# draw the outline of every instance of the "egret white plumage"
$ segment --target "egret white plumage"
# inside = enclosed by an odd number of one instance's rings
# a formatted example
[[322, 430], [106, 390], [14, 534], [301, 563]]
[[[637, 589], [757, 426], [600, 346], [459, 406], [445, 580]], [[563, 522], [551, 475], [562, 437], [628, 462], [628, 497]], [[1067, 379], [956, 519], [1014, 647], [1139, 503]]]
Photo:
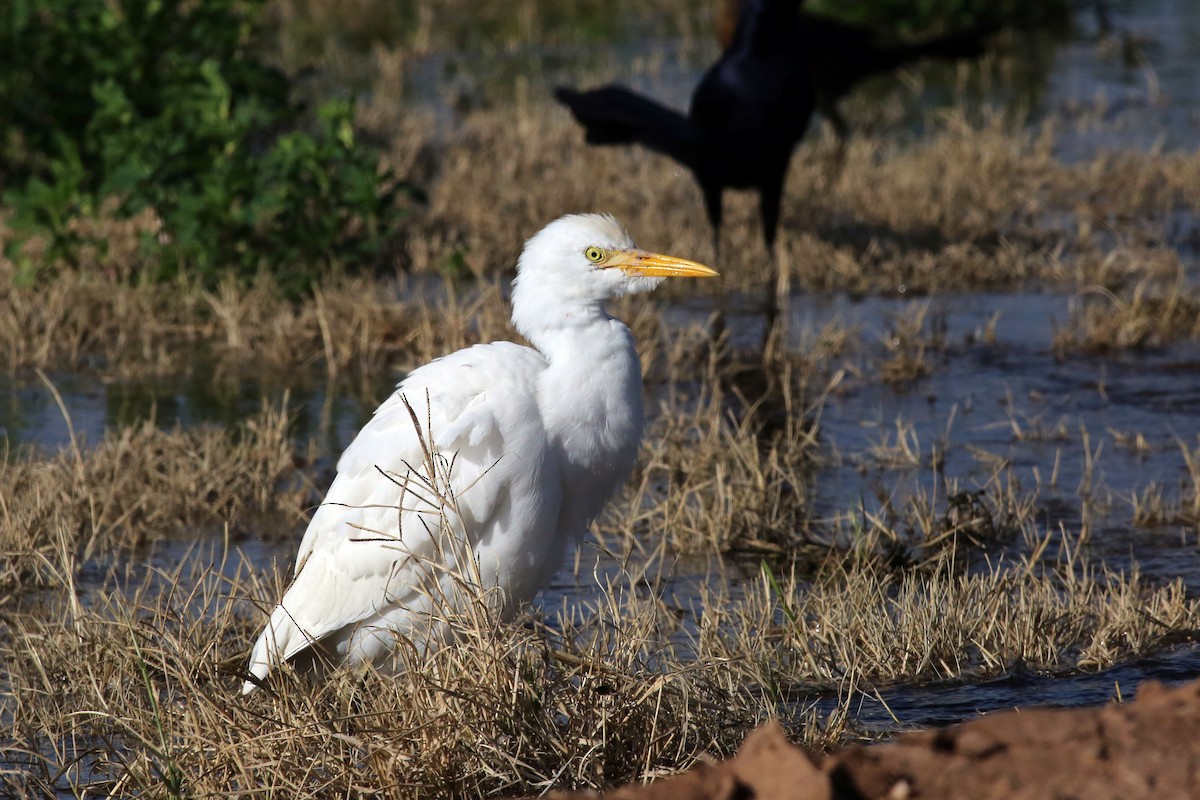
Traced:
[[[643, 431], [642, 372], [630, 330], [604, 310], [607, 299], [653, 289], [666, 277], [712, 277], [718, 273], [696, 262], [637, 249], [625, 229], [611, 215], [562, 216], [525, 243], [512, 293], [512, 322], [533, 347], [504, 342], [476, 345], [438, 359], [408, 374], [344, 452], [325, 500], [315, 512], [299, 547], [293, 580], [253, 648], [245, 694], [275, 666], [315, 648], [337, 663], [380, 662], [402, 637], [421, 646], [431, 642], [437, 599], [453, 596], [445, 583], [467, 571], [485, 589], [498, 589], [507, 614], [531, 600], [559, 567], [569, 543], [576, 543], [631, 472]], [[446, 493], [422, 507], [411, 496], [430, 491], [429, 476], [414, 475], [433, 451], [442, 453]], [[439, 525], [465, 540], [472, 565], [455, 564], [459, 552], [439, 540]]]

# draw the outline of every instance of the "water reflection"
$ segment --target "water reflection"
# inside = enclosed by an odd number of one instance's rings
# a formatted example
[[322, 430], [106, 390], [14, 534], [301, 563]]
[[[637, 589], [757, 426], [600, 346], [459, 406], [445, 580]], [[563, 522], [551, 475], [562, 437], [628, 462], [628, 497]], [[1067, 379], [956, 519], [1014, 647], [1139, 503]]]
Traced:
[[100, 441], [107, 429], [132, 426], [150, 421], [163, 428], [209, 424], [231, 429], [265, 408], [288, 407], [292, 435], [297, 444], [317, 440], [323, 457], [340, 453], [382, 399], [390, 393], [399, 375], [372, 375], [367, 388], [341, 380], [330, 382], [324, 372], [315, 369], [283, 375], [252, 375], [230, 376], [218, 373], [214, 360], [199, 350], [183, 375], [139, 380], [101, 380], [91, 373], [56, 372], [46, 378], [65, 401], [67, 418], [57, 404], [52, 389], [39, 379], [24, 375], [6, 384], [0, 395], [0, 439], [10, 447], [35, 446], [44, 451], [54, 451], [71, 445], [71, 430], [83, 445]]

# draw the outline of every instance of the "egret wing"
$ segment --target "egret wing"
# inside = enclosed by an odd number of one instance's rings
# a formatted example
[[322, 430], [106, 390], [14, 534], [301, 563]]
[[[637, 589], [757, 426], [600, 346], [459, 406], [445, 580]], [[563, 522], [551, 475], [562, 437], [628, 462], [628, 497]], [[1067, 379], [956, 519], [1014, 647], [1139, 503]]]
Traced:
[[475, 566], [484, 582], [495, 578], [494, 558], [479, 558], [502, 542], [504, 531], [515, 525], [552, 527], [558, 515], [558, 491], [547, 491], [543, 473], [548, 443], [537, 402], [537, 380], [546, 363], [538, 352], [508, 342], [472, 347], [433, 362], [411, 373], [379, 408], [339, 459], [337, 476], [307, 528], [298, 553], [294, 580], [258, 641], [251, 660], [251, 672], [263, 677], [274, 663], [290, 658], [320, 639], [332, 638], [339, 655], [373, 657], [386, 643], [375, 649], [354, 634], [354, 626], [369, 624], [416, 632], [442, 582], [464, 566], [458, 560], [468, 551], [480, 562]]

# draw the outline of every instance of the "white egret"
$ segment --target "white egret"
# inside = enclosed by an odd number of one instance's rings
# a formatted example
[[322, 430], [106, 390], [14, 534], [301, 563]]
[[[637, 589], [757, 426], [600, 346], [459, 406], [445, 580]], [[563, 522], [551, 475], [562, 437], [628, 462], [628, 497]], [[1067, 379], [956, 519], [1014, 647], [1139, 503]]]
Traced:
[[[243, 692], [250, 693], [275, 665], [312, 650], [336, 663], [381, 662], [402, 637], [421, 647], [433, 641], [437, 598], [450, 596], [446, 582], [454, 571], [464, 572], [455, 551], [439, 539], [439, 525], [466, 541], [471, 576], [485, 588], [498, 589], [507, 614], [531, 600], [561, 564], [568, 543], [576, 543], [631, 472], [643, 431], [642, 374], [631, 331], [605, 311], [605, 300], [654, 289], [664, 277], [711, 277], [716, 271], [691, 261], [640, 250], [612, 216], [590, 214], [562, 216], [526, 242], [512, 294], [512, 323], [534, 347], [502, 342], [472, 346], [436, 360], [408, 374], [338, 460], [337, 475], [302, 538], [292, 582], [253, 648]], [[446, 491], [437, 492], [431, 476], [418, 473], [439, 451]]]

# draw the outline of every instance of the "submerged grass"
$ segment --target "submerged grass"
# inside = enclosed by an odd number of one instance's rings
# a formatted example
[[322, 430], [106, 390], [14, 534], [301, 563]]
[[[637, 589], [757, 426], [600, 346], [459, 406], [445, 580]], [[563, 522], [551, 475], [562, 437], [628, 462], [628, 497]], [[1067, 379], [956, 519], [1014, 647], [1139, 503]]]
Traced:
[[745, 587], [744, 600], [733, 605], [719, 595], [704, 598], [700, 662], [712, 660], [745, 671], [743, 680], [780, 687], [866, 688], [899, 681], [986, 678], [1020, 667], [1045, 672], [1103, 668], [1194, 628], [1200, 619], [1200, 604], [1188, 597], [1181, 580], [1165, 586], [1148, 586], [1137, 573], [1121, 575], [1079, 564], [1045, 565], [1024, 562], [965, 573], [952, 569], [953, 551], [917, 568], [896, 572], [840, 567], [824, 571], [814, 581], [792, 573]]
[[[959, 573], [946, 554], [916, 569], [894, 573], [875, 562], [836, 566], [812, 581], [791, 572], [745, 583], [739, 593], [701, 589], [702, 607], [679, 609], [668, 602], [652, 572], [626, 572], [609, 582], [597, 603], [503, 625], [483, 598], [449, 620], [456, 633], [455, 645], [408, 659], [400, 674], [339, 671], [318, 686], [285, 668], [249, 698], [237, 695], [248, 642], [262, 620], [254, 605], [277, 595], [279, 576], [265, 582], [248, 563], [219, 555], [187, 558], [174, 572], [152, 571], [141, 585], [103, 588], [92, 603], [49, 614], [36, 610], [9, 610], [0, 644], [0, 713], [6, 721], [0, 744], [0, 785], [15, 793], [206, 795], [255, 792], [301, 797], [492, 796], [561, 787], [602, 787], [683, 769], [705, 755], [728, 755], [753, 726], [776, 715], [807, 745], [826, 748], [852, 732], [846, 726], [856, 694], [900, 680], [992, 675], [1016, 665], [1048, 670], [1093, 669], [1160, 644], [1173, 630], [1197, 625], [1198, 609], [1178, 584], [1149, 588], [1135, 575], [1093, 574], [1078, 564], [1045, 568], [1030, 561], [976, 573]], [[843, 697], [837, 710], [817, 715], [813, 704], [827, 688]]]
[[1195, 340], [1200, 337], [1200, 292], [1180, 270], [1171, 284], [1156, 279], [1143, 279], [1122, 295], [1103, 289], [1097, 289], [1084, 293], [1075, 304], [1068, 325], [1055, 334], [1054, 351], [1061, 357], [1077, 352], [1100, 354], [1120, 350], [1161, 348], [1179, 340]]
[[119, 553], [131, 556], [143, 544], [177, 536], [189, 529], [213, 526], [241, 529], [253, 515], [272, 515], [299, 520], [306, 491], [297, 478], [297, 455], [288, 436], [287, 408], [265, 410], [233, 431], [201, 426], [167, 431], [150, 422], [133, 427], [109, 431], [102, 440], [87, 447], [76, 439], [71, 447], [47, 458], [35, 452], [7, 452], [0, 461], [0, 484], [6, 488], [0, 499], [0, 593], [35, 586], [62, 586], [72, 583], [77, 571], [96, 558], [108, 559]]

